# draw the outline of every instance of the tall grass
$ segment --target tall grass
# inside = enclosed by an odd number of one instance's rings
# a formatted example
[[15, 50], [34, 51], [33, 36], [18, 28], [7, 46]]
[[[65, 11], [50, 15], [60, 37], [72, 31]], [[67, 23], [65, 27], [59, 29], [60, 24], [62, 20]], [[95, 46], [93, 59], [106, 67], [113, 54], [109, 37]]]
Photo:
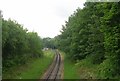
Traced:
[[35, 58], [28, 61], [28, 63], [24, 65], [13, 67], [9, 69], [9, 71], [4, 74], [3, 75], [3, 79], [40, 79], [40, 78], [44, 73], [49, 66], [52, 61], [54, 56], [54, 52], [51, 50], [47, 50], [49, 51], [44, 51], [44, 56], [40, 58], [36, 58], [35, 60]]

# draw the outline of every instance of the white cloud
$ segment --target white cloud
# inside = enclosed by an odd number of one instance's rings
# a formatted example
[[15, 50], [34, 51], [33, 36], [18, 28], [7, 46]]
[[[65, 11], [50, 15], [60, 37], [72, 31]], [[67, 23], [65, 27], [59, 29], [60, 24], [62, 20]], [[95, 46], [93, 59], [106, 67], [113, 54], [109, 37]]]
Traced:
[[6, 19], [10, 18], [15, 20], [19, 22], [17, 23], [23, 24], [25, 28], [26, 28], [30, 31], [31, 31], [35, 30], [34, 31], [38, 32], [38, 34], [42, 37], [53, 37], [60, 33], [61, 32], [59, 32], [62, 26], [60, 25], [63, 25], [65, 21], [73, 12], [74, 11], [79, 7], [81, 8], [83, 7], [83, 3], [86, 1], [82, 0], [0, 0], [0, 10], [4, 11], [3, 12], [3, 17]]

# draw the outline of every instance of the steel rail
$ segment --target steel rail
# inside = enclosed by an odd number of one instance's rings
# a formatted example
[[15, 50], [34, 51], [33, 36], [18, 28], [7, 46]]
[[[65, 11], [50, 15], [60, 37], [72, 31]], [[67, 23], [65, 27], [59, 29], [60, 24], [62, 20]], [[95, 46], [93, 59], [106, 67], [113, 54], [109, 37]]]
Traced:
[[[56, 51], [55, 61], [53, 65], [46, 78], [45, 77], [45, 81], [49, 81], [51, 79], [54, 81], [56, 80], [59, 72], [61, 60], [61, 57], [58, 51]], [[53, 79], [53, 77], [54, 77], [54, 78]]]

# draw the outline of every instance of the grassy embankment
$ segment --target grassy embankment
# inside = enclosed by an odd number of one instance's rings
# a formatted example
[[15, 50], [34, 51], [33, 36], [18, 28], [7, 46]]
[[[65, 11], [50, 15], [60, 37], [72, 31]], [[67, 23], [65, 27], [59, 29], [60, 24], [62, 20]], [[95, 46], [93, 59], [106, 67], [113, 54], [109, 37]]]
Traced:
[[91, 63], [91, 58], [88, 58], [81, 60], [76, 63], [75, 65], [79, 68], [78, 71], [80, 79], [97, 79], [98, 73], [98, 67], [97, 63], [96, 65]]
[[95, 65], [91, 64], [90, 59], [91, 58], [89, 58], [79, 61], [76, 63], [69, 59], [67, 57], [65, 54], [66, 53], [61, 52], [64, 57], [64, 79], [88, 79], [93, 78], [94, 79], [98, 76], [96, 75], [97, 71], [98, 65]]
[[50, 50], [46, 51], [44, 51], [44, 56], [40, 58], [34, 59], [29, 60], [27, 64], [20, 66], [10, 68], [9, 71], [3, 74], [3, 79], [40, 79], [40, 78], [46, 70], [51, 63], [53, 59], [54, 55], [54, 52]]
[[[70, 58], [68, 59], [66, 54], [62, 52], [61, 53], [64, 57], [64, 79], [86, 79], [91, 80], [89, 79], [93, 80], [93, 79], [97, 81], [99, 81], [99, 79], [105, 81], [104, 78], [101, 78], [102, 75], [99, 74], [99, 69], [103, 68], [101, 66], [102, 63], [100, 64], [92, 64], [91, 60], [92, 58], [91, 57], [87, 57], [84, 59], [76, 62], [76, 63], [71, 60]], [[118, 78], [119, 76], [114, 77], [117, 79], [108, 80], [110, 79], [106, 80], [108, 81], [120, 81], [120, 78]]]
[[74, 62], [73, 62], [69, 59], [67, 57], [65, 54], [66, 53], [61, 52], [62, 56], [63, 54], [64, 60], [64, 79], [79, 79], [79, 76], [77, 72], [77, 67], [76, 67]]

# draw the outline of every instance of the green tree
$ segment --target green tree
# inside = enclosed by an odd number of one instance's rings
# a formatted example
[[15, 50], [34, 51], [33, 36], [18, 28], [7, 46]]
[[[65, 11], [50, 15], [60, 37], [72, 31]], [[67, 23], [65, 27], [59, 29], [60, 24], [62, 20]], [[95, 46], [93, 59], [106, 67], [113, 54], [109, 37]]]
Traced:
[[27, 29], [23, 29], [23, 26], [19, 24], [15, 21], [11, 20], [12, 19], [6, 20], [2, 19], [2, 55], [3, 69], [3, 73], [6, 70], [8, 70], [8, 68], [14, 66], [18, 65], [25, 64], [29, 58], [36, 58], [41, 56], [42, 54], [42, 45], [41, 38], [36, 34], [38, 33], [32, 32], [27, 32]]
[[64, 25], [61, 31], [61, 34], [55, 37], [56, 41], [57, 41], [56, 44], [60, 50], [64, 51], [70, 58], [76, 60], [74, 61], [79, 60], [87, 58], [90, 58], [91, 63], [95, 64], [99, 64], [99, 77], [102, 78], [112, 78], [120, 75], [120, 46], [119, 42], [120, 38], [120, 4], [119, 2], [103, 3], [95, 3], [87, 2], [83, 5], [86, 6], [82, 9], [79, 9], [79, 8], [68, 18], [68, 22]]

